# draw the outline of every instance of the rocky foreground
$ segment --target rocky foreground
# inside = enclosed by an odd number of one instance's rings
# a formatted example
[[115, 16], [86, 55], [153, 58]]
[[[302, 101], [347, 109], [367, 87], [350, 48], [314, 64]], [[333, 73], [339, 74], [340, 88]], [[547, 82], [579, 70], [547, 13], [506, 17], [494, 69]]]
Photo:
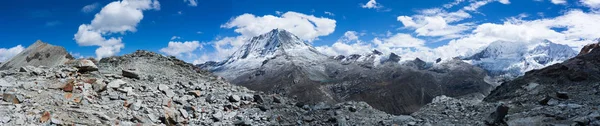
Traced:
[[[231, 85], [223, 79], [201, 70], [194, 66], [172, 57], [166, 57], [153, 52], [141, 51], [122, 56], [104, 58], [99, 61], [88, 59], [69, 60], [61, 65], [37, 66], [29, 65], [20, 67], [8, 66], [12, 69], [0, 71], [0, 91], [2, 95], [0, 103], [0, 125], [343, 125], [528, 125], [600, 125], [600, 82], [600, 49], [590, 51], [564, 63], [528, 73], [524, 76], [503, 84], [483, 100], [473, 97], [455, 98], [440, 96], [411, 115], [390, 115], [375, 109], [363, 102], [348, 102], [337, 104], [304, 104], [292, 98], [252, 91], [240, 86]], [[23, 65], [30, 61], [19, 61], [11, 63]]]
[[350, 102], [333, 105], [320, 104], [314, 105], [305, 105], [294, 100], [276, 95], [269, 95], [249, 90], [239, 86], [234, 86], [224, 81], [220, 78], [198, 70], [194, 70], [192, 65], [171, 57], [167, 57], [151, 52], [139, 51], [125, 56], [104, 58], [96, 66], [92, 60], [76, 60], [66, 64], [53, 67], [40, 67], [28, 66], [0, 72], [0, 92], [3, 96], [0, 105], [0, 125], [45, 125], [49, 124], [62, 125], [76, 124], [81, 125], [159, 125], [268, 125], [344, 125], [348, 124], [359, 125], [382, 125], [403, 124], [417, 120], [410, 118], [399, 118], [374, 109], [362, 102]]

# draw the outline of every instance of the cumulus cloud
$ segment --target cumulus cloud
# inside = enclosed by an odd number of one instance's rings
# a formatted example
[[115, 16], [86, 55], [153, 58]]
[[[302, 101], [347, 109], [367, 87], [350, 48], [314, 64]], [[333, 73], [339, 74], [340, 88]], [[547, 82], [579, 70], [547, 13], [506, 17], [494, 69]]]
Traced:
[[[469, 12], [477, 12], [477, 9], [491, 2], [496, 1], [505, 4], [511, 3], [507, 0], [483, 0], [481, 1], [473, 1], [468, 5], [458, 10], [453, 12], [449, 12], [442, 8], [435, 8], [420, 10], [419, 9], [418, 14], [410, 16], [398, 16], [397, 19], [399, 21], [404, 25], [404, 28], [411, 29], [419, 36], [432, 37], [437, 37], [441, 40], [446, 40], [450, 39], [459, 38], [465, 35], [465, 31], [471, 30], [474, 26], [474, 23], [470, 22], [464, 22], [464, 20], [473, 17]], [[455, 6], [464, 1], [465, 0], [456, 0], [453, 2], [442, 6], [447, 9]]]
[[99, 3], [92, 3], [94, 4], [87, 5], [82, 8], [81, 11], [85, 13], [90, 13], [94, 11], [100, 6]]
[[[329, 46], [322, 46], [316, 47], [317, 50], [327, 55], [333, 56], [340, 55], [363, 54], [372, 52], [375, 49], [381, 52], [386, 53], [390, 53], [403, 54], [408, 55], [409, 52], [419, 51], [420, 53], [424, 52], [421, 50], [429, 50], [429, 48], [425, 47], [425, 41], [414, 37], [412, 35], [400, 33], [393, 34], [389, 32], [389, 35], [382, 37], [377, 37], [369, 42], [361, 41], [360, 36], [364, 35], [354, 31], [347, 31], [344, 35], [337, 40], [333, 45]], [[418, 57], [417, 53], [413, 53], [414, 56], [406, 56], [409, 57]]]
[[193, 61], [194, 64], [198, 64], [203, 63], [207, 61], [219, 61], [224, 60], [227, 58], [240, 48], [240, 47], [249, 39], [244, 36], [239, 36], [235, 37], [226, 37], [220, 38], [212, 42], [211, 43], [211, 44], [214, 49], [214, 51], [209, 53], [205, 53], [201, 55], [199, 59]]
[[336, 26], [336, 22], [335, 20], [323, 17], [316, 17], [312, 15], [308, 15], [300, 13], [294, 12], [286, 12], [279, 17], [271, 15], [260, 16], [256, 16], [252, 14], [243, 14], [234, 18], [225, 24], [220, 27], [225, 28], [234, 28], [234, 31], [246, 37], [252, 37], [269, 32], [270, 31], [277, 28], [284, 29], [296, 35], [300, 38], [307, 41], [312, 41], [316, 39], [320, 36], [325, 36], [330, 34], [334, 32]]
[[189, 2], [188, 5], [189, 6], [191, 6], [196, 7], [197, 5], [197, 0], [182, 0], [185, 2]]
[[183, 54], [185, 54], [189, 57], [193, 57], [193, 52], [198, 49], [201, 49], [202, 47], [202, 46], [199, 41], [187, 41], [183, 42], [175, 41], [171, 41], [168, 43], [168, 47], [163, 48], [159, 50], [159, 51], [168, 55], [180, 57], [182, 57]]
[[0, 62], [4, 62], [10, 60], [10, 59], [18, 54], [24, 50], [24, 47], [20, 45], [17, 45], [17, 46], [10, 48], [6, 49], [8, 48], [0, 48]]
[[[78, 31], [74, 36], [74, 38], [79, 46], [100, 46], [95, 52], [98, 59], [105, 57], [115, 55], [125, 46], [122, 42], [122, 37], [115, 37], [115, 34], [119, 34], [123, 35], [127, 32], [136, 32], [138, 23], [144, 18], [142, 11], [147, 10], [160, 10], [160, 3], [156, 0], [124, 0], [122, 1], [118, 1], [112, 2], [102, 8], [100, 12], [96, 14], [94, 19], [91, 22], [91, 24], [83, 24], [79, 26]], [[113, 36], [107, 38], [106, 36]]]
[[378, 9], [383, 7], [382, 5], [378, 3], [374, 0], [370, 0], [365, 4], [361, 5], [362, 8], [373, 9]]
[[600, 0], [580, 0], [580, 2], [584, 5], [593, 9], [599, 9], [600, 7]]
[[327, 55], [334, 56], [340, 55], [361, 54], [370, 52], [373, 47], [372, 46], [372, 45], [362, 41], [358, 38], [364, 34], [362, 34], [355, 31], [346, 31], [343, 36], [338, 39], [333, 45], [329, 46], [322, 46], [316, 47], [317, 50]]

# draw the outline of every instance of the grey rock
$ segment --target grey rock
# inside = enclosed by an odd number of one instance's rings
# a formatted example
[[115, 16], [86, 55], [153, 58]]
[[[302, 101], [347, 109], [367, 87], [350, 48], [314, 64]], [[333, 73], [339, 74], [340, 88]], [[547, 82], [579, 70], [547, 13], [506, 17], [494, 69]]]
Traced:
[[62, 121], [60, 119], [54, 118], [52, 118], [50, 119], [52, 124], [62, 124]]
[[255, 95], [253, 96], [254, 102], [260, 103], [263, 103], [264, 100], [262, 96], [260, 95]]
[[188, 117], [189, 119], [189, 115], [188, 112], [184, 109], [179, 109], [180, 112], [183, 117], [187, 119]]
[[76, 68], [78, 68], [79, 72], [85, 72], [94, 71], [98, 71], [98, 67], [90, 60], [84, 59], [83, 60], [79, 60], [78, 65], [77, 63]]
[[236, 95], [232, 95], [229, 97], [229, 101], [232, 102], [239, 102], [241, 98], [239, 97], [241, 96]]
[[101, 92], [105, 90], [106, 90], [107, 84], [101, 81], [99, 82], [97, 81], [96, 83], [92, 84], [92, 87], [95, 92]]
[[529, 83], [529, 84], [523, 87], [526, 91], [530, 91], [534, 89], [538, 86], [540, 85], [536, 83]]
[[15, 104], [21, 103], [23, 99], [21, 99], [23, 98], [14, 93], [6, 93], [6, 91], [3, 95], [3, 101], [13, 103], [17, 103]]
[[239, 120], [235, 122], [234, 121], [234, 125], [241, 126], [252, 126], [252, 121], [250, 120]]
[[120, 87], [125, 84], [126, 84], [128, 83], [120, 79], [118, 79], [111, 81], [107, 86], [107, 88], [111, 88], [116, 89]]
[[505, 118], [505, 117], [508, 113], [509, 107], [503, 104], [502, 104], [498, 106], [494, 112], [492, 112], [488, 118], [487, 120], [486, 118], [486, 124], [491, 125], [506, 125]]
[[11, 83], [10, 83], [3, 79], [0, 79], [0, 87], [11, 87], [15, 85]]
[[122, 70], [122, 75], [125, 77], [137, 79], [140, 79], [139, 73], [134, 69], [129, 69], [125, 70]]
[[284, 103], [284, 100], [282, 99], [278, 96], [273, 96], [273, 102], [278, 103]]
[[158, 89], [161, 91], [170, 98], [174, 96], [176, 94], [171, 90], [170, 90], [168, 86], [163, 84], [162, 84], [158, 86]]
[[212, 114], [212, 118], [216, 121], [220, 121], [223, 120], [223, 113], [222, 112], [219, 112]]
[[159, 122], [158, 117], [151, 113], [150, 113], [146, 115], [148, 116], [148, 118], [153, 122], [158, 122], [158, 120]]
[[582, 105], [576, 104], [567, 104], [566, 106], [571, 109], [577, 109], [583, 107]]
[[565, 99], [569, 99], [568, 93], [566, 92], [557, 92], [556, 95], [558, 98]]
[[131, 106], [132, 109], [135, 110], [140, 110], [142, 106], [142, 102], [143, 101], [139, 100], [137, 101], [133, 104]]
[[8, 115], [7, 115], [2, 116], [4, 117], [0, 117], [0, 123], [7, 123], [12, 120], [11, 119]]

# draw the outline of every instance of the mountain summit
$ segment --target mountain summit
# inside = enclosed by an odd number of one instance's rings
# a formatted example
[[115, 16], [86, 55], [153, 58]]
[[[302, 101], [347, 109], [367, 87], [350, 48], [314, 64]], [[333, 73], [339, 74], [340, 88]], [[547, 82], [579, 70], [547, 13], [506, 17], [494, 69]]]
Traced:
[[[252, 38], [250, 39], [227, 59], [223, 61], [209, 65], [211, 63], [208, 63], [203, 66], [217, 75], [221, 76], [229, 80], [233, 80], [245, 74], [255, 74], [257, 68], [271, 69], [277, 67], [274, 65], [289, 64], [286, 66], [298, 66], [301, 68], [308, 68], [313, 70], [305, 70], [313, 73], [320, 74], [324, 73], [323, 69], [312, 67], [320, 61], [328, 58], [327, 56], [319, 52], [312, 46], [288, 31], [281, 29], [274, 29], [269, 32]], [[271, 63], [267, 65], [270, 61]]]
[[291, 55], [314, 56], [325, 56], [320, 53], [314, 48], [309, 44], [302, 40], [298, 37], [287, 31], [282, 29], [273, 29], [273, 30], [265, 34], [258, 36], [252, 38], [246, 43], [228, 59], [226, 63], [231, 63], [239, 60], [248, 59], [256, 59], [269, 58], [274, 57], [280, 55]]

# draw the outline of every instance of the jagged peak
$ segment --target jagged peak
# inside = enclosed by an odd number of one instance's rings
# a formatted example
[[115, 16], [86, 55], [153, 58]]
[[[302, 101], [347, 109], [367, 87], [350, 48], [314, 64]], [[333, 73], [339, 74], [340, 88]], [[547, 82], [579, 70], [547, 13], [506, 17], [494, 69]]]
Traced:
[[279, 29], [274, 29], [269, 32], [260, 35], [247, 40], [247, 42], [235, 52], [231, 56], [226, 62], [231, 62], [242, 59], [246, 59], [250, 57], [258, 58], [259, 59], [277, 56], [278, 55], [297, 55], [295, 54], [289, 54], [291, 50], [295, 53], [306, 55], [317, 56], [323, 55], [324, 58], [326, 56], [319, 52], [307, 42], [301, 39], [292, 33], [286, 30], [278, 28]]

